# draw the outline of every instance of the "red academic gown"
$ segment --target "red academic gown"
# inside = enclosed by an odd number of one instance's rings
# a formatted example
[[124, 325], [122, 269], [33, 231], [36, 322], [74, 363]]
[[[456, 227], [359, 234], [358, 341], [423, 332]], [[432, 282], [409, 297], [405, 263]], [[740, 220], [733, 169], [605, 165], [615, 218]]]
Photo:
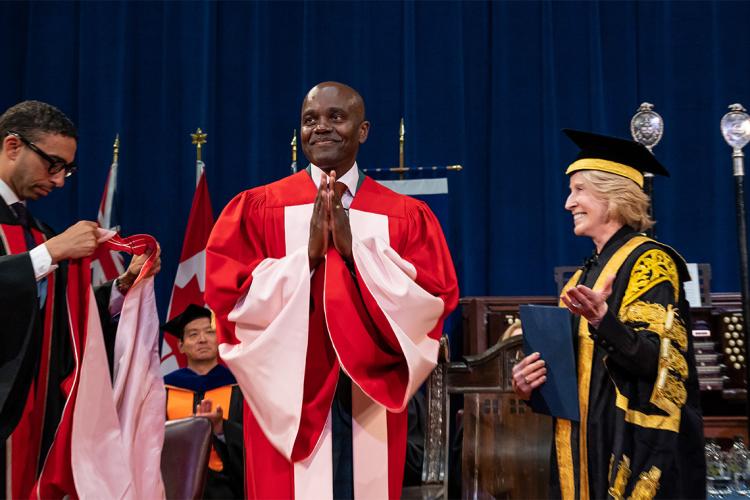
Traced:
[[317, 190], [306, 170], [279, 181], [240, 193], [227, 206], [213, 228], [207, 247], [206, 300], [216, 314], [221, 356], [235, 375], [248, 403], [245, 409], [245, 429], [248, 496], [256, 498], [331, 498], [331, 434], [330, 411], [341, 369], [352, 379], [352, 423], [354, 496], [358, 498], [400, 498], [406, 442], [407, 402], [435, 366], [444, 318], [456, 307], [458, 294], [455, 272], [439, 223], [424, 202], [397, 194], [365, 176], [348, 211], [353, 239], [354, 264], [350, 269], [335, 249], [330, 248], [324, 262], [311, 274], [308, 259], [309, 225]]

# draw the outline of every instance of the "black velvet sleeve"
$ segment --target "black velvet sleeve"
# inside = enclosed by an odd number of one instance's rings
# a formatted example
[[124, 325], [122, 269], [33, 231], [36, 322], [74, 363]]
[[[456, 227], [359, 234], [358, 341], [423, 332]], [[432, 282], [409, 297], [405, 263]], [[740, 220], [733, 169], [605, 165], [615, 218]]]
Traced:
[[615, 311], [609, 310], [597, 328], [589, 327], [590, 334], [595, 343], [605, 349], [608, 354], [608, 362], [613, 362], [628, 372], [642, 379], [652, 380], [656, 377], [659, 359], [660, 339], [659, 333], [663, 331], [667, 308], [672, 307], [678, 313], [672, 281], [663, 281], [648, 289], [625, 307], [633, 307], [633, 305], [644, 304], [664, 311], [664, 314], [649, 318], [640, 318], [636, 320], [631, 318], [622, 319], [622, 311]]
[[652, 380], [656, 375], [658, 363], [659, 339], [657, 335], [646, 331], [635, 332], [632, 328], [618, 320], [612, 312], [608, 311], [597, 329], [589, 326], [590, 335], [594, 341], [608, 352], [608, 360], [615, 363], [627, 371], [641, 378]]
[[2, 338], [3, 346], [0, 350], [0, 441], [5, 441], [17, 424], [22, 412], [29, 386], [32, 380], [39, 348], [35, 332], [41, 328], [37, 284], [31, 260], [28, 253], [14, 255], [0, 256], [0, 325], [2, 325]]

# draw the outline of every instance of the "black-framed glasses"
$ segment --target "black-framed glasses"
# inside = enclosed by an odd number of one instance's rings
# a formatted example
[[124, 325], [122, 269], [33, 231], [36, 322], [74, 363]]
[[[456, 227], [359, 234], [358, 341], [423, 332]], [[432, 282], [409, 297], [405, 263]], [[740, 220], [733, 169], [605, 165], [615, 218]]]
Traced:
[[67, 163], [62, 159], [53, 157], [46, 153], [35, 144], [18, 133], [10, 130], [7, 135], [11, 135], [21, 140], [30, 149], [40, 156], [49, 163], [48, 171], [50, 175], [55, 175], [64, 169], [65, 173], [65, 177], [68, 177], [77, 171], [77, 165], [73, 162]]

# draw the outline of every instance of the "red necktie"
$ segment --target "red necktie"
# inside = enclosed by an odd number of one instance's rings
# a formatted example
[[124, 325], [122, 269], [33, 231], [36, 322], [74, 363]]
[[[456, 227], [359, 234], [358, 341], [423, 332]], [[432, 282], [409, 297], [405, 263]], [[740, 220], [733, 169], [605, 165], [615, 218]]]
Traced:
[[344, 206], [343, 201], [343, 195], [347, 192], [348, 188], [348, 187], [345, 183], [341, 182], [336, 182], [334, 186], [334, 191], [336, 195], [339, 199], [341, 203], [342, 207], [344, 207], [346, 211], [348, 208]]

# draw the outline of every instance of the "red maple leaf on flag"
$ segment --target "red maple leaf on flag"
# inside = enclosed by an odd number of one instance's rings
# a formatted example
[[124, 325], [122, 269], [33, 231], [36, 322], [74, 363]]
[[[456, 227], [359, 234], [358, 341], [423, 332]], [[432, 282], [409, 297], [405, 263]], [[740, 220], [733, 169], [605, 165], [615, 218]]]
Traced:
[[[181, 255], [171, 295], [167, 318], [167, 322], [182, 312], [190, 303], [205, 306], [204, 294], [205, 284], [205, 249], [214, 221], [213, 213], [204, 172], [202, 172], [199, 179], [193, 199], [190, 213], [185, 233]], [[177, 339], [170, 335], [165, 335], [162, 347], [162, 373], [168, 373], [177, 368], [186, 366], [185, 356], [179, 352]]]

